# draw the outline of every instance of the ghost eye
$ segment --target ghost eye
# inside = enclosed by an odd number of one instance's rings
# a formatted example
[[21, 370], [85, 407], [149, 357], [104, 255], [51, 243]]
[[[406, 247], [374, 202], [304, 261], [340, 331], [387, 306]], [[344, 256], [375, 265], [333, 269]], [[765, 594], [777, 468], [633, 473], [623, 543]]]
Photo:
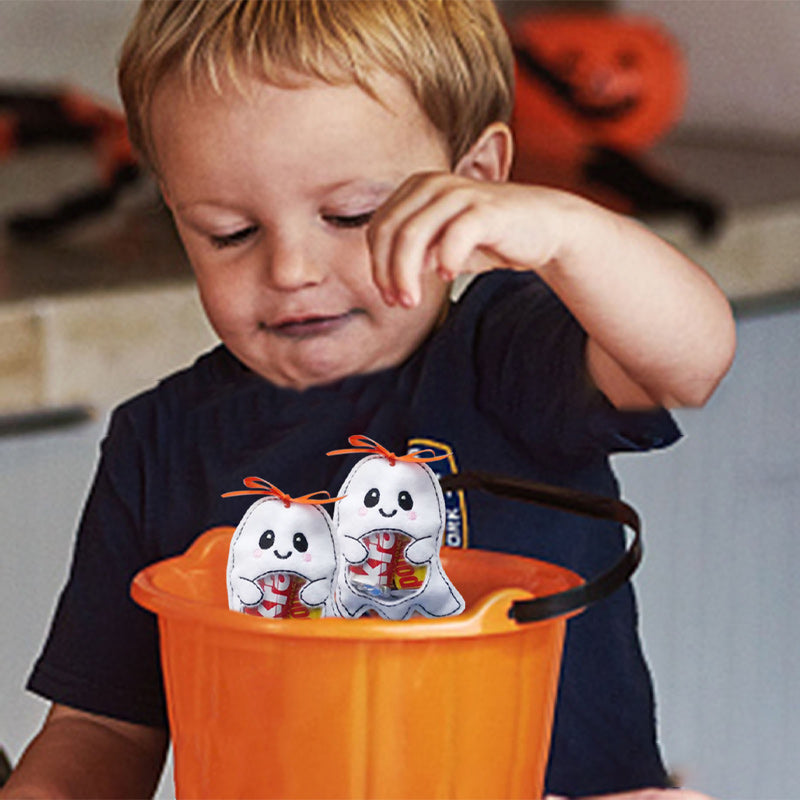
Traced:
[[294, 534], [293, 539], [293, 545], [295, 550], [302, 553], [307, 551], [308, 547], [308, 542], [306, 536], [302, 533], [299, 532]]
[[272, 530], [268, 530], [261, 534], [259, 541], [259, 547], [263, 550], [267, 550], [271, 548], [274, 544], [275, 540], [275, 535]]
[[365, 507], [370, 508], [375, 507], [379, 503], [380, 499], [380, 491], [376, 488], [371, 488], [367, 493], [364, 499], [364, 503]]
[[407, 511], [411, 510], [414, 504], [413, 499], [410, 494], [406, 491], [401, 491], [398, 496], [398, 504], [402, 510]]

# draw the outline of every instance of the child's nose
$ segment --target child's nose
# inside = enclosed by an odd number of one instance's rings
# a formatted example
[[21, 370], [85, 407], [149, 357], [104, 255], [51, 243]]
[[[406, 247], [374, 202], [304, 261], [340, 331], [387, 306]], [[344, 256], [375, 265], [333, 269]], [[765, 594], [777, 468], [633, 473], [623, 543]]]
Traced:
[[274, 244], [269, 255], [266, 272], [268, 281], [273, 288], [285, 291], [298, 289], [319, 284], [323, 280], [325, 273], [325, 266], [322, 259], [316, 258], [302, 242], [294, 243], [278, 243]]

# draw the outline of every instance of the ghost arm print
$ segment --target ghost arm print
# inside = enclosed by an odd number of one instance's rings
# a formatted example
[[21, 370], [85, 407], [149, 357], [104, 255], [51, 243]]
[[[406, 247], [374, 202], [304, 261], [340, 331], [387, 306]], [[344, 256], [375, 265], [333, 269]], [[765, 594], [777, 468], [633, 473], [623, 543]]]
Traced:
[[261, 602], [263, 596], [263, 592], [254, 581], [243, 576], [239, 576], [231, 579], [231, 588], [234, 595], [236, 596], [243, 606], [254, 606]]
[[431, 536], [411, 542], [405, 549], [404, 556], [411, 564], [420, 565], [430, 562], [436, 554], [437, 550], [437, 543], [435, 537]]

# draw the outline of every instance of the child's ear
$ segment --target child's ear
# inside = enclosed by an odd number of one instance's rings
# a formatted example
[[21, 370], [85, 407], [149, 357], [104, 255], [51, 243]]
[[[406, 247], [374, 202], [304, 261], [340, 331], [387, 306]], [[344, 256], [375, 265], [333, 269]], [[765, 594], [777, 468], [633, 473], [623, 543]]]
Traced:
[[505, 123], [495, 122], [485, 128], [466, 154], [458, 161], [453, 170], [454, 174], [478, 180], [489, 181], [503, 181], [507, 180], [511, 167], [513, 155], [513, 139], [510, 129]]

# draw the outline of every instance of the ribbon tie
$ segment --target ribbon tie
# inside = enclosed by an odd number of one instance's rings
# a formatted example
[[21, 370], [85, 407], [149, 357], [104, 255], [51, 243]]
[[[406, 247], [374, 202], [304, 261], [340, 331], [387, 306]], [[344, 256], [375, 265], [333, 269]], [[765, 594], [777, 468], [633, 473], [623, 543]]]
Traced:
[[293, 497], [281, 490], [273, 484], [259, 477], [252, 476], [244, 479], [243, 483], [249, 489], [224, 493], [221, 497], [230, 497], [246, 495], [262, 495], [273, 496], [282, 501], [285, 507], [290, 507], [291, 503], [296, 503], [318, 505], [334, 502], [344, 498], [340, 497], [331, 497], [328, 491], [318, 491], [299, 497]]
[[392, 467], [398, 461], [415, 463], [430, 462], [447, 458], [449, 454], [437, 455], [433, 449], [422, 449], [402, 456], [398, 456], [385, 448], [373, 439], [363, 435], [353, 435], [348, 438], [349, 443], [354, 447], [345, 449], [331, 451], [326, 454], [330, 456], [341, 454], [362, 453], [377, 454], [382, 456], [388, 460]]

